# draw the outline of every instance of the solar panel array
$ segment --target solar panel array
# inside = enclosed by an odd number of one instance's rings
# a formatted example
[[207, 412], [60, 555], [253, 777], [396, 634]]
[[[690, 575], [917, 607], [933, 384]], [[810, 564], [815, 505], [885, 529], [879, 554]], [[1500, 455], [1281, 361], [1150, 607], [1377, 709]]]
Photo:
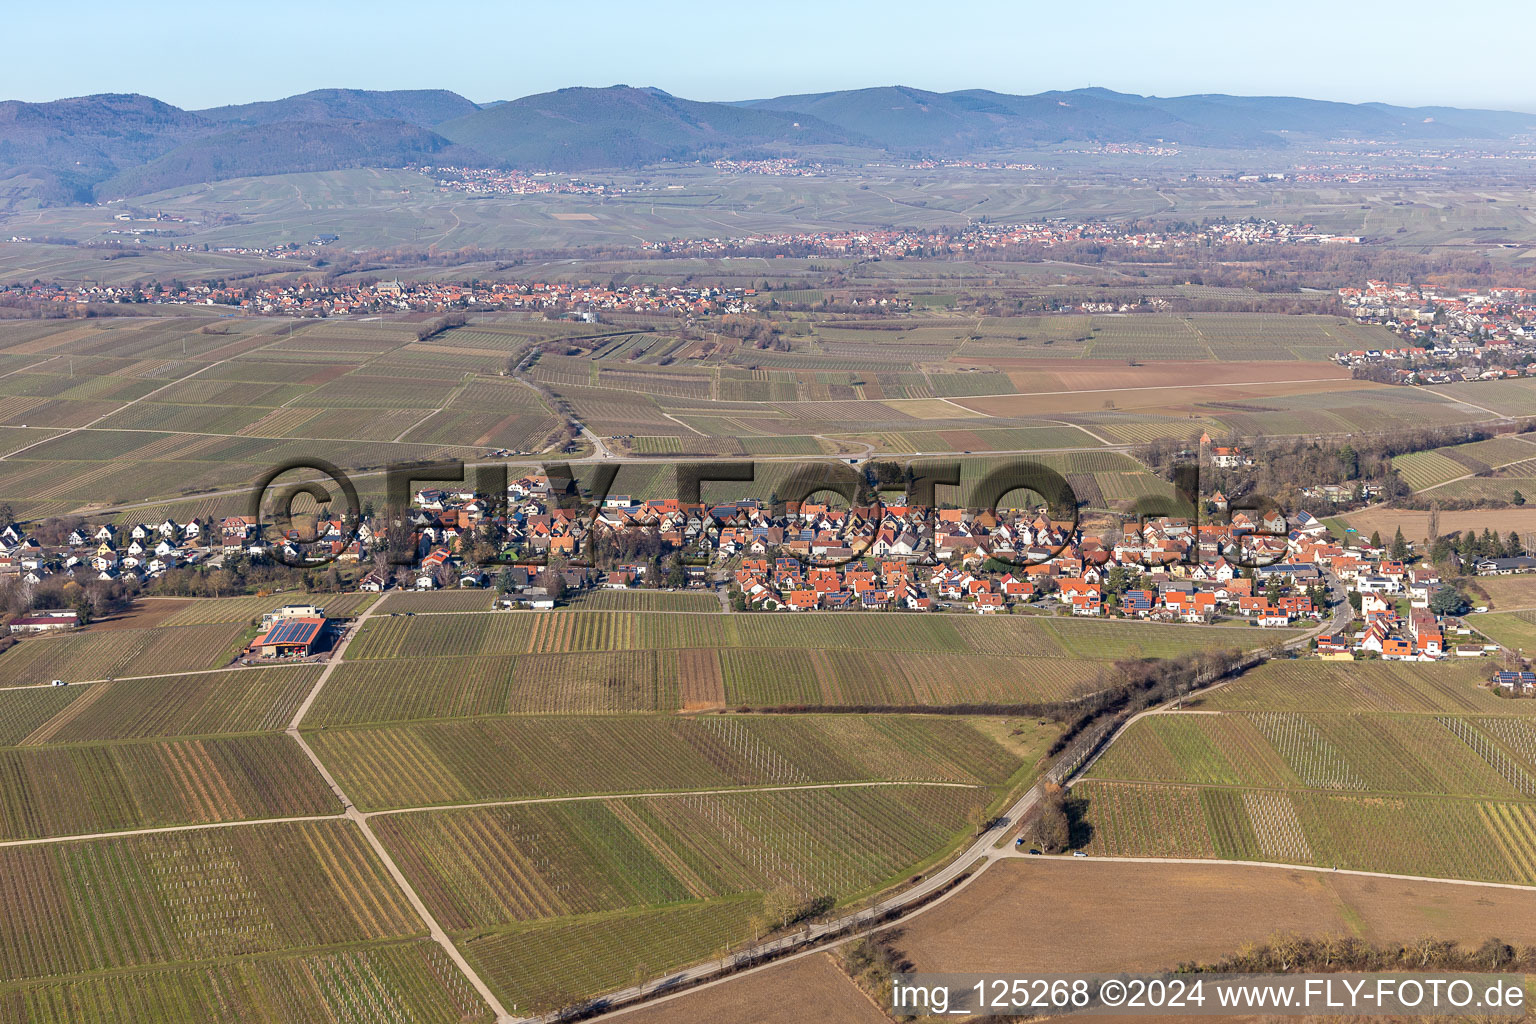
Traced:
[[318, 635], [323, 623], [317, 620], [305, 619], [286, 619], [275, 625], [261, 643], [265, 645], [282, 644], [308, 644]]

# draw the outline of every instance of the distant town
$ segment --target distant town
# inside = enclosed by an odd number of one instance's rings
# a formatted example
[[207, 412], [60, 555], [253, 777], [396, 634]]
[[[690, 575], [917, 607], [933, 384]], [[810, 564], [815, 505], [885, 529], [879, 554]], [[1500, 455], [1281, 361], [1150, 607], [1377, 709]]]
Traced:
[[1432, 384], [1471, 380], [1491, 380], [1532, 375], [1536, 356], [1536, 289], [1512, 286], [1487, 286], [1480, 288], [1447, 288], [1372, 280], [1363, 287], [1339, 288], [1340, 299], [1359, 321], [1384, 326], [1409, 343], [1400, 347], [1335, 353], [1334, 360], [1353, 369], [1358, 377], [1402, 384]]

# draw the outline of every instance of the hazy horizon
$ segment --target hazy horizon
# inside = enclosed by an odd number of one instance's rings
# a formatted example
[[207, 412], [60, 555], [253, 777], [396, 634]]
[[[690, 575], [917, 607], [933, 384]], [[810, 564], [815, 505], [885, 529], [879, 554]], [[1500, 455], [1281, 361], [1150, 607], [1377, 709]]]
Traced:
[[[449, 89], [482, 104], [574, 86], [649, 85], [689, 99], [727, 101], [898, 84], [939, 92], [976, 88], [1018, 94], [1091, 87], [1162, 97], [1207, 93], [1301, 97], [1320, 100], [1536, 111], [1536, 86], [1513, 82], [1524, 51], [1520, 35], [1506, 30], [1526, 12], [1509, 0], [1487, 0], [1460, 8], [1453, 26], [1432, 33], [1476, 44], [1478, 61], [1455, 60], [1455, 74], [1426, 74], [1420, 55], [1433, 26], [1445, 21], [1444, 6], [1413, 0], [1340, 5], [1300, 0], [1281, 9], [1241, 9], [1200, 0], [1174, 12], [1119, 0], [1089, 8], [1019, 10], [996, 0], [979, 0], [944, 18], [912, 2], [821, 4], [792, 0], [767, 9], [725, 10], [694, 0], [653, 3], [641, 17], [634, 6], [596, 0], [577, 16], [546, 8], [522, 9], [472, 0], [437, 20], [426, 20], [419, 5], [382, 0], [366, 16], [281, 0], [265, 4], [257, 28], [247, 12], [169, 0], [142, 5], [133, 28], [125, 28], [117, 7], [89, 0], [75, 6], [66, 39], [71, 58], [61, 60], [60, 45], [22, 49], [0, 69], [0, 98], [37, 102], [107, 92], [145, 94], [188, 110], [268, 100], [322, 88]], [[13, 39], [60, 39], [57, 13], [36, 6], [8, 14]]]

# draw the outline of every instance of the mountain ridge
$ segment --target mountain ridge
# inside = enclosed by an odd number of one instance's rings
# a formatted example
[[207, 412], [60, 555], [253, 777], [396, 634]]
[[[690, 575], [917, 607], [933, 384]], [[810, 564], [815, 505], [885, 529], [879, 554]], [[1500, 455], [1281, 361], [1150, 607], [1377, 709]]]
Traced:
[[448, 90], [321, 89], [274, 100], [188, 111], [140, 94], [111, 93], [34, 103], [0, 100], [0, 180], [25, 181], [20, 196], [42, 203], [116, 199], [131, 190], [228, 178], [363, 166], [396, 166], [425, 161], [568, 171], [633, 168], [666, 161], [801, 155], [963, 157], [992, 155], [1065, 143], [1167, 143], [1223, 149], [1278, 151], [1304, 139], [1365, 138], [1387, 141], [1507, 140], [1536, 132], [1536, 114], [1486, 109], [1355, 104], [1283, 96], [1249, 97], [1220, 94], [1156, 97], [1092, 88], [1018, 95], [975, 88], [941, 93], [898, 85], [723, 102], [687, 100], [655, 87], [574, 87], [481, 105]]

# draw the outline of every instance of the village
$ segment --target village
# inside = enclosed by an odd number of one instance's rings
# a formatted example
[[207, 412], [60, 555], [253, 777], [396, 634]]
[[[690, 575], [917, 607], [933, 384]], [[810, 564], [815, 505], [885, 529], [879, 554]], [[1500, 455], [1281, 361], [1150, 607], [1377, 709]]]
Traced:
[[800, 253], [898, 258], [963, 254], [1028, 247], [1045, 248], [1088, 242], [1120, 245], [1135, 249], [1156, 250], [1217, 246], [1247, 246], [1277, 244], [1357, 244], [1360, 238], [1319, 232], [1307, 225], [1294, 225], [1272, 220], [1217, 221], [1198, 228], [1154, 228], [1130, 222], [1060, 220], [1003, 224], [976, 223], [961, 229], [901, 229], [768, 233], [744, 236], [648, 241], [640, 249], [670, 255], [757, 255]]
[[[43, 591], [60, 582], [121, 585], [151, 593], [180, 574], [218, 570], [231, 559], [329, 570], [333, 587], [362, 591], [494, 588], [501, 608], [553, 608], [594, 590], [660, 588], [714, 591], [735, 612], [888, 612], [1058, 615], [1319, 630], [1312, 647], [1317, 657], [1423, 661], [1486, 656], [1498, 652], [1461, 617], [1468, 602], [1402, 540], [1335, 539], [1323, 522], [1306, 512], [1184, 518], [1161, 516], [1088, 527], [1030, 507], [980, 510], [885, 503], [840, 508], [820, 502], [785, 503], [752, 499], [712, 504], [611, 495], [591, 504], [544, 474], [516, 478], [500, 497], [463, 489], [420, 488], [394, 527], [370, 513], [265, 530], [249, 515], [206, 521], [79, 525], [50, 541], [13, 524], [0, 533], [0, 579]], [[73, 629], [82, 623], [73, 613], [47, 608], [9, 621], [12, 635]], [[1536, 558], [1483, 558], [1470, 568], [1480, 575], [1536, 571]], [[314, 631], [297, 637], [306, 654], [325, 626], [322, 615]], [[1224, 497], [1215, 493], [1205, 504], [1210, 513], [1226, 512]], [[386, 551], [391, 535], [410, 551]]]
[[1409, 385], [1516, 378], [1536, 373], [1536, 290], [1512, 286], [1448, 289], [1372, 280], [1363, 287], [1339, 288], [1340, 299], [1359, 321], [1384, 326], [1409, 343], [1399, 347], [1335, 353], [1333, 360], [1354, 370], [1356, 376]]
[[693, 315], [752, 312], [755, 289], [643, 285], [607, 287], [590, 283], [543, 282], [459, 284], [425, 281], [386, 280], [367, 285], [301, 280], [289, 283], [235, 284], [175, 282], [168, 286], [157, 283], [122, 286], [91, 284], [70, 285], [40, 282], [0, 288], [0, 302], [7, 299], [53, 308], [66, 313], [101, 304], [138, 305], [198, 305], [229, 308], [232, 313], [305, 317], [470, 310], [485, 311], [521, 311], [548, 314], [607, 311]]

